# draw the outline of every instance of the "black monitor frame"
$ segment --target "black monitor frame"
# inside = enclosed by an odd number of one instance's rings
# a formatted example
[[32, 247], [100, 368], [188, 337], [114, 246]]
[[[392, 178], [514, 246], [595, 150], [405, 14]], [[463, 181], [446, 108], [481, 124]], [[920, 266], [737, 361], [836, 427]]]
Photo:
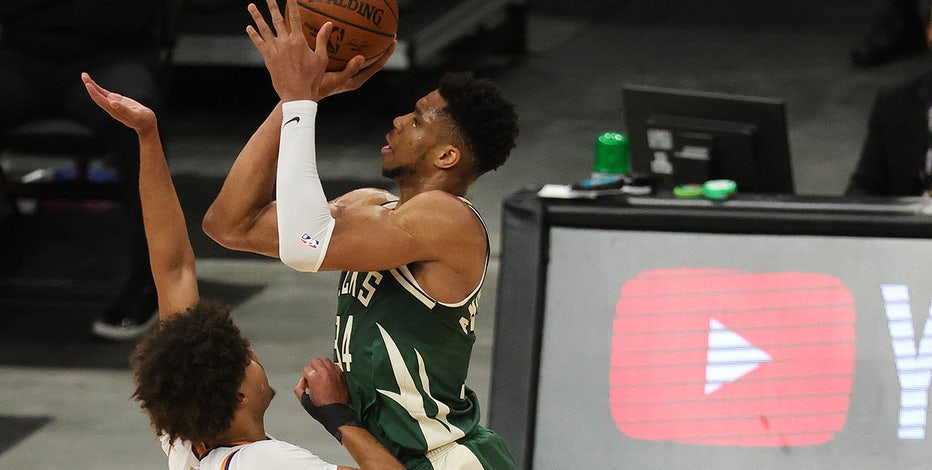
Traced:
[[[660, 186], [669, 188], [678, 184], [702, 182], [709, 179], [731, 179], [736, 181], [740, 192], [761, 193], [794, 194], [794, 186], [784, 103], [779, 99], [754, 97], [626, 84], [623, 89], [624, 112], [631, 153], [631, 172], [636, 175], [656, 177], [660, 182]], [[652, 170], [652, 162], [659, 151], [672, 164], [672, 174], [662, 174]]]

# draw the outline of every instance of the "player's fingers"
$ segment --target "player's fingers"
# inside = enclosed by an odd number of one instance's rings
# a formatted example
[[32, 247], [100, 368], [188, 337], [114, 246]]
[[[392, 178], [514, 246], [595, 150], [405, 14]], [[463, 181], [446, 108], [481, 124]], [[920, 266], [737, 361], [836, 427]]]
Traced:
[[85, 82], [85, 86], [92, 101], [100, 107], [106, 110], [109, 108], [109, 103], [105, 96], [104, 96], [90, 84], [86, 83]]
[[312, 372], [314, 372], [314, 369], [312, 365], [312, 362], [307, 362], [309, 363], [304, 366], [302, 373], [303, 373], [303, 377], [306, 379], [312, 376]]
[[90, 79], [90, 77], [86, 74], [82, 74], [82, 80], [84, 83], [89, 95], [96, 104], [100, 105], [102, 101], [106, 99], [106, 95], [98, 85]]
[[311, 360], [310, 365], [314, 372], [321, 374], [326, 374], [329, 369], [326, 364], [321, 358], [315, 358]]
[[364, 56], [358, 55], [349, 60], [346, 66], [343, 70], [327, 73], [326, 80], [332, 88], [331, 94], [345, 91], [354, 90], [362, 84], [361, 80], [357, 85], [355, 76], [361, 68], [365, 60]]
[[304, 377], [302, 376], [297, 383], [293, 390], [294, 395], [300, 400], [301, 396], [307, 388], [307, 383]]
[[341, 71], [339, 73], [341, 77], [339, 77], [345, 81], [349, 81], [353, 77], [361, 70], [363, 65], [365, 61], [365, 57], [361, 55], [357, 55], [348, 61], [346, 67]]
[[125, 111], [125, 106], [123, 103], [123, 97], [119, 94], [107, 91], [98, 86], [97, 88], [93, 89], [94, 94], [91, 94], [91, 98], [101, 107], [109, 111], [112, 116], [118, 117], [113, 111], [117, 110], [121, 111]]
[[246, 32], [250, 39], [256, 47], [258, 49], [261, 51], [264, 41], [260, 35], [251, 24], [246, 27]]
[[107, 100], [111, 93], [98, 84], [86, 73], [82, 73], [82, 80], [88, 88], [90, 94], [92, 92], [97, 95], [104, 100]]
[[315, 380], [321, 377], [325, 377], [329, 378], [342, 375], [342, 370], [330, 360], [325, 358], [313, 358], [308, 365], [312, 370]]
[[255, 29], [258, 33], [263, 41], [267, 40], [275, 36], [274, 35], [260, 12], [254, 3], [250, 3], [247, 8], [255, 24]]
[[302, 28], [301, 24], [302, 22], [301, 15], [297, 5], [297, 0], [287, 0], [286, 11], [290, 25], [290, 31], [295, 32], [301, 32]]
[[392, 55], [398, 40], [395, 40], [382, 55], [377, 60], [354, 75], [350, 83], [355, 88], [359, 87], [380, 70], [382, 69]]
[[276, 0], [267, 0], [267, 2], [270, 14], [275, 31], [278, 34], [285, 32], [285, 28], [284, 21], [281, 14]]
[[327, 43], [333, 29], [333, 23], [328, 21], [323, 24], [316, 35], [316, 45], [314, 51], [316, 55], [324, 60], [329, 60], [327, 53]]
[[92, 78], [88, 73], [82, 71], [81, 76], [82, 81], [87, 86], [93, 89], [97, 92], [103, 94], [103, 90]]
[[132, 127], [130, 124], [132, 120], [132, 114], [122, 102], [122, 98], [118, 95], [112, 93], [108, 96], [102, 95], [89, 84], [85, 84], [86, 88], [92, 100], [102, 109], [115, 119], [125, 125]]

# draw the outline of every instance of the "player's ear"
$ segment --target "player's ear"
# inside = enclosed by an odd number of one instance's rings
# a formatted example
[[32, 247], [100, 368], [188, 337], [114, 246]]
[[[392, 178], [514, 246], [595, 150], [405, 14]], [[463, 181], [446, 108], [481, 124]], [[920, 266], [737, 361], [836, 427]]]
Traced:
[[435, 160], [437, 166], [444, 169], [449, 169], [454, 167], [461, 161], [463, 156], [462, 153], [458, 147], [451, 145], [445, 145], [438, 149], [438, 156]]

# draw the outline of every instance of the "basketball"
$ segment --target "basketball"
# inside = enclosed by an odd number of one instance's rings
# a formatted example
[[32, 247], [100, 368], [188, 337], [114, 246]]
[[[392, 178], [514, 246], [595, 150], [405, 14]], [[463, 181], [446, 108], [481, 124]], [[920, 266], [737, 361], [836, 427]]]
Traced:
[[345, 68], [349, 60], [358, 55], [365, 56], [365, 67], [381, 57], [392, 43], [397, 32], [398, 18], [397, 0], [297, 0], [303, 25], [303, 32], [311, 48], [315, 48], [317, 31], [325, 22], [331, 21], [334, 27], [326, 46], [329, 58], [327, 71], [337, 71]]

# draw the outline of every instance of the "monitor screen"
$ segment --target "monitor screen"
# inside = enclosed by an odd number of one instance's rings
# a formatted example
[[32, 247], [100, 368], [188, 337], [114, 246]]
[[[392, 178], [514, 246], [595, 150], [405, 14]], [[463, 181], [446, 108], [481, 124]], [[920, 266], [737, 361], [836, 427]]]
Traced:
[[932, 247], [927, 240], [816, 236], [737, 235], [558, 228], [551, 230], [545, 306], [533, 460], [544, 468], [721, 469], [725, 470], [827, 468], [917, 468], [932, 459], [926, 432], [932, 328], [928, 321], [929, 300], [928, 269], [910, 258], [932, 256]]
[[720, 469], [725, 470], [847, 468], [924, 468], [932, 459], [928, 421], [932, 378], [931, 267], [921, 261], [932, 257], [932, 205], [918, 198], [879, 204], [854, 204], [845, 199], [774, 195], [735, 198], [726, 202], [690, 201], [661, 197], [587, 200], [538, 199], [530, 190], [507, 199], [504, 206], [489, 424], [508, 441], [522, 468]]
[[633, 85], [626, 85], [623, 90], [624, 111], [631, 152], [631, 172], [636, 175], [649, 175], [658, 179], [660, 187], [669, 188], [682, 184], [699, 184], [711, 179], [730, 179], [736, 181], [740, 192], [793, 194], [794, 190], [784, 105], [780, 100]]

